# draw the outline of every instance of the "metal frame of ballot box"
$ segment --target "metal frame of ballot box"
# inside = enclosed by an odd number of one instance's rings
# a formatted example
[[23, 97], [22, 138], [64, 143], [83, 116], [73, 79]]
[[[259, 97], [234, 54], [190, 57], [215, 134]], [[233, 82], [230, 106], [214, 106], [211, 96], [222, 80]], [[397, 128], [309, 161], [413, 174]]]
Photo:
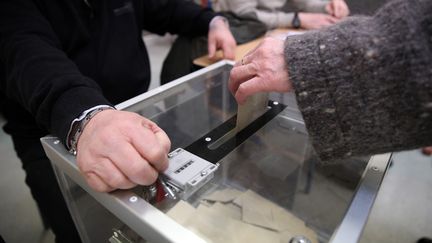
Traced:
[[[89, 187], [80, 173], [74, 156], [68, 152], [58, 138], [49, 136], [41, 139], [43, 146], [48, 157], [51, 161], [63, 194], [83, 242], [90, 242], [94, 241], [90, 235], [95, 231], [103, 231], [101, 225], [122, 222], [132, 231], [149, 242], [206, 242], [202, 238], [169, 217], [162, 211], [141, 197], [137, 190], [119, 190], [109, 193], [100, 193], [93, 190]], [[339, 243], [358, 242], [368, 218], [376, 196], [391, 160], [391, 154], [383, 154], [370, 157], [365, 166], [345, 215], [331, 236], [330, 242]], [[217, 63], [133, 98], [117, 105], [116, 109], [137, 112], [146, 107], [158, 102], [162, 99], [184, 91], [184, 84], [194, 81], [211, 77], [220, 72], [229, 72], [233, 64], [229, 61], [222, 61]], [[305, 133], [304, 123], [298, 110], [289, 105], [285, 113], [286, 117], [296, 130], [300, 130]], [[221, 107], [228, 106], [225, 101], [227, 94], [222, 95]], [[121, 237], [122, 232], [113, 228], [115, 237]], [[87, 202], [76, 202], [77, 198], [82, 198]], [[84, 220], [81, 215], [84, 211], [87, 216]], [[80, 205], [92, 205], [83, 209]]]

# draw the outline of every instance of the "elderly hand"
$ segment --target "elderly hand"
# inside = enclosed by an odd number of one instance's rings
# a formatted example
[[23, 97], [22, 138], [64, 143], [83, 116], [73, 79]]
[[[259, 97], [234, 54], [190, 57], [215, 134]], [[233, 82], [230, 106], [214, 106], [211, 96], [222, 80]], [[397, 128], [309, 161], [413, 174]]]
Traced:
[[327, 14], [317, 13], [310, 13], [300, 12], [298, 16], [299, 16], [300, 21], [301, 25], [301, 28], [306, 29], [319, 29], [336, 23], [340, 20], [335, 17]]
[[150, 185], [158, 178], [158, 171], [162, 171], [166, 169], [168, 165], [168, 160], [167, 155], [170, 149], [170, 140], [163, 130], [151, 121], [137, 114], [129, 112], [112, 110], [105, 110], [95, 115], [88, 123], [84, 129], [78, 141], [77, 148], [77, 161], [79, 169], [84, 176], [87, 182], [95, 191], [106, 192], [116, 189], [126, 189], [131, 188], [138, 184], [141, 185]]
[[234, 60], [235, 54], [236, 42], [229, 28], [228, 24], [224, 21], [222, 17], [215, 17], [211, 22], [209, 27], [208, 38], [208, 55], [210, 59], [214, 59], [217, 50], [222, 48], [223, 53], [223, 57], [226, 59]]
[[333, 16], [339, 19], [343, 18], [348, 16], [350, 12], [348, 7], [344, 0], [332, 0], [327, 4], [325, 8], [327, 12], [328, 13]]
[[289, 80], [287, 67], [284, 56], [284, 42], [283, 40], [270, 37], [267, 37], [253, 50], [244, 56], [241, 62], [236, 63], [230, 74], [229, 89], [235, 97], [239, 104], [243, 104], [248, 96], [260, 92], [268, 92], [272, 91], [285, 92], [292, 90], [292, 85]]

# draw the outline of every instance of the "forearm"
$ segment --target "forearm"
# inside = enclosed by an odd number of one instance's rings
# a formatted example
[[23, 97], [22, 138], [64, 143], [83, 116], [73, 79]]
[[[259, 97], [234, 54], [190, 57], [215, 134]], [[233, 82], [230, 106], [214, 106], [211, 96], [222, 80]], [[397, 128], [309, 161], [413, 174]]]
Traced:
[[47, 22], [38, 12], [31, 2], [14, 0], [8, 2], [4, 0], [0, 6], [0, 61], [4, 66], [4, 76], [0, 81], [1, 89], [7, 97], [17, 102], [34, 116], [38, 124], [64, 140], [71, 121], [84, 110], [95, 105], [107, 102], [103, 97], [98, 85], [91, 80], [83, 76], [75, 65], [60, 48], [61, 45]]
[[417, 147], [430, 144], [432, 136], [432, 90], [430, 86], [432, 74], [432, 58], [430, 38], [430, 31], [425, 23], [430, 23], [431, 4], [420, 1], [411, 2], [398, 1], [388, 5], [372, 18], [354, 18], [326, 30], [289, 38], [286, 42], [285, 52], [290, 78], [293, 83], [299, 105], [315, 148], [323, 159], [339, 158], [346, 156], [377, 153]]
[[[47, 49], [43, 48], [39, 45], [40, 51], [46, 51], [45, 55], [25, 45], [21, 39], [21, 45], [17, 46], [4, 45], [5, 49], [14, 50], [13, 53], [2, 53], [7, 67], [5, 71], [6, 78], [1, 81], [1, 87], [8, 97], [18, 102], [34, 116], [38, 124], [64, 140], [71, 121], [84, 110], [96, 105], [103, 104], [109, 104], [102, 95], [97, 85], [91, 80], [83, 76], [75, 70], [67, 68], [68, 65], [74, 65], [64, 60], [67, 57], [58, 56]], [[20, 41], [11, 41], [18, 44]]]

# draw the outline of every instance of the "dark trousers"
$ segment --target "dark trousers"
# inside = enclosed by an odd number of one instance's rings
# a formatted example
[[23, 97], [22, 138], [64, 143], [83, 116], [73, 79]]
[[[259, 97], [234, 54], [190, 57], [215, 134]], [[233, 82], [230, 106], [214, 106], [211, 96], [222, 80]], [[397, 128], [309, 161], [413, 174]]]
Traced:
[[26, 183], [30, 188], [33, 197], [36, 201], [42, 215], [46, 222], [51, 228], [55, 235], [57, 243], [79, 243], [81, 241], [67, 207], [61, 192], [51, 165], [43, 150], [43, 149], [38, 137], [32, 138], [20, 136], [12, 136], [15, 149], [19, 158], [21, 159], [23, 167], [26, 173]]

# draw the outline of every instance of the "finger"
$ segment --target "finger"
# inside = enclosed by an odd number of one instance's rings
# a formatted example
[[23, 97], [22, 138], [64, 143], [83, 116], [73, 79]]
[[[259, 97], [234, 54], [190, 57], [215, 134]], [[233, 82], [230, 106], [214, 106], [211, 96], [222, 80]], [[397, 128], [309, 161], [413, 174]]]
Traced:
[[234, 64], [234, 67], [244, 66], [246, 62], [245, 62], [247, 54], [244, 56], [238, 61]]
[[111, 187], [102, 180], [98, 175], [93, 172], [87, 172], [83, 174], [89, 186], [96, 191], [101, 192], [109, 192], [115, 189]]
[[334, 24], [340, 21], [339, 19], [333, 16], [327, 16], [327, 19], [326, 19], [329, 24]]
[[334, 5], [333, 3], [330, 3], [326, 5], [326, 10], [328, 14], [333, 15], [334, 15], [334, 9], [333, 11]]
[[340, 4], [338, 3], [334, 3], [333, 6], [333, 13], [332, 15], [337, 18], [340, 18], [341, 12]]
[[337, 15], [334, 17], [341, 18], [342, 18], [346, 16], [345, 13], [345, 9], [343, 5], [339, 4], [337, 7]]
[[214, 58], [216, 50], [216, 41], [215, 37], [209, 35], [208, 42], [208, 56], [210, 59]]
[[149, 129], [153, 132], [155, 136], [157, 141], [159, 142], [160, 146], [163, 150], [162, 152], [163, 154], [161, 159], [158, 163], [154, 165], [158, 171], [163, 171], [167, 169], [168, 167], [168, 154], [171, 149], [171, 142], [167, 134], [156, 124], [150, 121], [148, 121], [147, 120]]
[[245, 82], [243, 82], [238, 88], [236, 94], [235, 92], [235, 97], [238, 103], [240, 104], [244, 104], [244, 103], [248, 97], [256, 93], [264, 91], [268, 91], [266, 86], [262, 79], [257, 77], [255, 77]]
[[231, 44], [233, 43], [225, 42], [222, 47], [223, 52], [224, 54], [224, 58], [232, 60], [234, 60], [235, 56], [235, 45]]
[[137, 146], [127, 143], [127, 144], [118, 149], [116, 153], [110, 154], [110, 157], [113, 162], [129, 179], [131, 181], [136, 184], [143, 185], [149, 185], [155, 182], [158, 176], [158, 172], [150, 164], [137, 150]]
[[348, 6], [344, 3], [342, 5], [341, 3], [340, 10], [340, 18], [341, 18], [345, 17], [349, 15], [349, 10]]
[[137, 185], [136, 184], [132, 182], [120, 171], [110, 159], [104, 158], [99, 161], [93, 165], [92, 172], [93, 172], [99, 176], [104, 182], [112, 188], [119, 189], [128, 189], [133, 187]]
[[150, 121], [142, 118], [141, 124], [143, 129], [138, 129], [131, 134], [131, 141], [133, 145], [141, 156], [143, 158], [153, 167], [158, 171], [162, 171], [166, 169], [168, 165], [168, 160], [167, 155], [170, 149], [170, 142], [168, 136], [157, 125]]
[[345, 11], [345, 17], [350, 15], [350, 10], [348, 6], [346, 4], [345, 7], [346, 5], [345, 9], [346, 13]]
[[235, 94], [236, 93], [239, 86], [244, 82], [252, 78], [256, 75], [256, 69], [252, 67], [255, 65], [251, 64], [247, 64], [249, 65], [244, 65], [236, 67], [232, 69], [230, 74], [229, 85], [228, 87], [231, 92], [231, 93]]
[[169, 138], [167, 134], [155, 123], [149, 120], [144, 120], [145, 126], [152, 131], [155, 135], [157, 139], [162, 146], [165, 150], [166, 154], [167, 153], [169, 152], [171, 147], [171, 143]]
[[247, 53], [244, 57], [243, 55], [242, 61], [242, 65], [245, 66], [248, 64], [252, 63], [253, 58], [254, 60], [255, 52], [252, 53]]

